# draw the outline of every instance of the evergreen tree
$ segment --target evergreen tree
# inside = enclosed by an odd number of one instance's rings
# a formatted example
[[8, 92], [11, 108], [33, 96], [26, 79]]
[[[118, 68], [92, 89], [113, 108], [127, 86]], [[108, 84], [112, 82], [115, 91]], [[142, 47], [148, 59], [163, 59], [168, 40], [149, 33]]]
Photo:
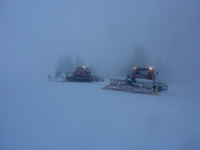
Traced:
[[67, 54], [65, 58], [66, 74], [67, 73], [72, 73], [74, 71], [75, 67], [73, 63], [73, 61], [71, 57], [69, 57], [71, 56]]
[[80, 59], [79, 55], [77, 55], [76, 58], [75, 66], [77, 67], [80, 66], [84, 66], [84, 62]]
[[133, 66], [131, 67], [147, 67], [149, 66], [147, 57], [145, 51], [142, 47], [143, 46], [140, 46], [136, 43], [133, 54], [133, 59], [132, 64]]
[[132, 73], [134, 67], [148, 67], [150, 66], [149, 61], [146, 54], [144, 49], [136, 43], [135, 48], [134, 46], [133, 56], [131, 60], [127, 62], [126, 61], [124, 68], [120, 70], [120, 75], [124, 76], [125, 75]]
[[66, 71], [65, 66], [65, 62], [62, 56], [60, 56], [56, 66], [56, 72], [65, 72]]

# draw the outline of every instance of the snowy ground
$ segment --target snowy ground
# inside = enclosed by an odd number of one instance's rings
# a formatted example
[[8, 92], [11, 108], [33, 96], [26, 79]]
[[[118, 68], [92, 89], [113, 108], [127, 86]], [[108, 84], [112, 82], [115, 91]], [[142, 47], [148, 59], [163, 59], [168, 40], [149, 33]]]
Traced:
[[195, 87], [176, 85], [169, 85], [169, 90], [162, 93], [158, 96], [143, 95], [103, 90], [101, 88], [109, 83], [107, 81], [100, 83], [65, 83], [51, 82], [47, 80], [47, 76], [41, 76], [17, 74], [1, 74], [0, 83], [0, 150], [93, 150], [184, 150], [200, 150], [200, 93]]

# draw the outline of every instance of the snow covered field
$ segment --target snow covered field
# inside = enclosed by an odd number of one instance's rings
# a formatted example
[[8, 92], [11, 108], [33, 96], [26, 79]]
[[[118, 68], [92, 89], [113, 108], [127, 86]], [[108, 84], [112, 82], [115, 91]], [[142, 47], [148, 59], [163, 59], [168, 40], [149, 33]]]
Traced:
[[65, 83], [51, 82], [47, 80], [47, 76], [42, 76], [22, 74], [1, 74], [0, 79], [0, 150], [200, 150], [200, 92], [192, 86], [174, 85], [169, 85], [169, 90], [161, 93], [160, 96], [155, 96], [135, 94], [112, 91], [102, 90], [101, 88], [108, 84], [108, 80], [101, 83]]

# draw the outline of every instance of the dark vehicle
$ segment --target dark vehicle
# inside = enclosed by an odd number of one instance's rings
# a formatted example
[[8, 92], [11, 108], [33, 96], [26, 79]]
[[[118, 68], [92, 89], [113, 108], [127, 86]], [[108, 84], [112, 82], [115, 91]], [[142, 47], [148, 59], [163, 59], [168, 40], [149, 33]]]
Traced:
[[67, 74], [66, 77], [66, 81], [73, 81], [88, 82], [103, 82], [104, 80], [104, 78], [96, 76], [92, 76], [91, 73], [90, 68], [83, 66], [79, 67], [77, 67], [75, 71], [74, 70], [73, 74]]

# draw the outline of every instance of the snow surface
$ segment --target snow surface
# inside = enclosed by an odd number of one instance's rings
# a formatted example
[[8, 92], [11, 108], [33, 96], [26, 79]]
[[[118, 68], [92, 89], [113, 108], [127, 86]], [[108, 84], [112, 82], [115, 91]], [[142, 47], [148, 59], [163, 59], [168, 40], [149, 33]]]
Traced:
[[200, 150], [200, 93], [195, 87], [178, 85], [169, 85], [169, 90], [161, 93], [160, 96], [145, 95], [103, 90], [102, 87], [108, 84], [110, 80], [100, 83], [72, 83], [68, 82], [62, 83], [48, 81], [47, 76], [42, 76], [22, 74], [6, 74], [2, 73], [0, 76], [0, 150]]

